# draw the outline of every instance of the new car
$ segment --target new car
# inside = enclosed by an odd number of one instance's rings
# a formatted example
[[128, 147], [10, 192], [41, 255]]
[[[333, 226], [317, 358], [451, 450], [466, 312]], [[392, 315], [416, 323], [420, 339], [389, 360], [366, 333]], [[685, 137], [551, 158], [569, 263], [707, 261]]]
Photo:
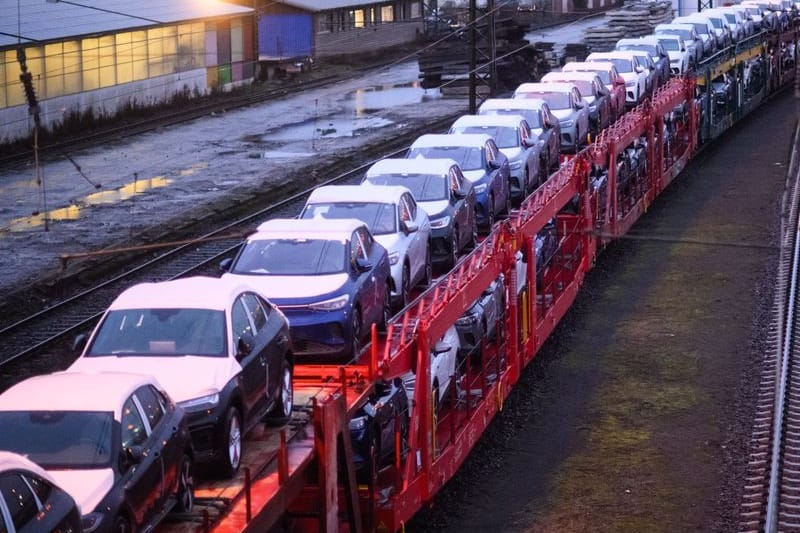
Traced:
[[584, 103], [579, 90], [574, 84], [565, 82], [548, 82], [546, 83], [523, 83], [515, 91], [512, 98], [519, 99], [534, 98], [546, 101], [554, 114], [559, 120], [561, 128], [561, 150], [576, 153], [587, 143], [589, 130], [589, 112], [588, 105]]
[[11, 533], [80, 533], [82, 529], [80, 512], [73, 498], [57, 485], [56, 481], [45, 470], [22, 455], [0, 450], [0, 531]]
[[646, 52], [650, 57], [655, 66], [654, 75], [654, 89], [659, 87], [667, 82], [670, 78], [670, 58], [667, 52], [654, 36], [645, 36], [637, 38], [632, 38], [620, 39], [615, 46], [617, 50]]
[[[435, 417], [440, 407], [452, 393], [451, 388], [457, 384], [462, 370], [458, 364], [460, 345], [459, 336], [455, 325], [448, 328], [444, 334], [432, 347], [430, 353], [431, 387], [433, 411]], [[410, 402], [413, 402], [416, 379], [416, 374], [412, 370], [401, 377], [405, 389]]]
[[687, 50], [683, 40], [679, 35], [663, 34], [653, 36], [658, 40], [669, 55], [670, 59], [670, 70], [673, 75], [681, 75], [687, 72], [690, 67], [690, 54]]
[[470, 357], [474, 363], [480, 360], [483, 341], [489, 342], [493, 341], [502, 334], [502, 321], [505, 314], [505, 283], [502, 274], [486, 288], [478, 299], [474, 301], [463, 315], [456, 320], [456, 327], [459, 337], [461, 357]]
[[732, 5], [728, 6], [713, 7], [713, 11], [723, 14], [731, 27], [736, 29], [732, 31], [739, 31], [740, 39], [745, 39], [750, 36], [755, 32], [754, 24], [744, 9], [737, 5]]
[[393, 305], [402, 309], [409, 301], [412, 287], [416, 285], [427, 287], [432, 279], [432, 262], [430, 250], [431, 226], [428, 216], [424, 209], [419, 208], [411, 192], [403, 186], [391, 185], [367, 187], [349, 185], [321, 186], [312, 192], [298, 218], [305, 219], [359, 219], [367, 224], [376, 241], [387, 250], [391, 269], [391, 293]]
[[707, 18], [698, 13], [694, 14], [675, 18], [672, 22], [679, 24], [691, 24], [700, 38], [702, 42], [703, 57], [708, 57], [717, 51], [717, 42], [713, 23]]
[[524, 117], [531, 129], [543, 145], [540, 155], [542, 159], [539, 167], [547, 170], [548, 174], [558, 169], [560, 165], [560, 143], [561, 136], [560, 123], [550, 109], [549, 105], [543, 100], [537, 99], [526, 99], [492, 98], [484, 101], [478, 111], [478, 115], [520, 115]]
[[24, 455], [47, 471], [58, 484], [74, 498], [80, 508], [83, 531], [88, 533], [152, 530], [170, 510], [189, 511], [193, 505], [193, 454], [185, 412], [176, 406], [153, 377], [128, 373], [103, 373], [59, 372], [30, 378], [18, 383], [0, 395], [0, 449]]
[[707, 10], [704, 10], [699, 14], [711, 21], [714, 28], [717, 41], [718, 50], [729, 46], [735, 42], [735, 37], [726, 19], [722, 14]]
[[591, 130], [596, 134], [601, 130], [607, 127], [612, 121], [611, 94], [597, 74], [592, 72], [562, 72], [549, 72], [542, 78], [542, 82], [567, 82], [576, 85], [589, 110]]
[[387, 158], [373, 164], [366, 173], [363, 184], [380, 186], [389, 185], [403, 186], [410, 190], [420, 208], [427, 213], [431, 226], [430, 245], [433, 262], [449, 268], [455, 265], [459, 253], [476, 245], [478, 236], [475, 202], [475, 194], [472, 182], [465, 178], [458, 164], [451, 159], [405, 159]]
[[70, 367], [70, 371], [97, 372], [103, 371], [146, 372], [154, 375], [172, 398], [186, 411], [197, 461], [212, 466], [221, 477], [232, 477], [238, 471], [243, 451], [242, 436], [267, 416], [280, 423], [289, 419], [292, 406], [292, 354], [287, 320], [280, 311], [255, 290], [244, 283], [199, 276], [163, 282], [138, 284], [124, 291], [113, 301], [92, 334], [81, 356]]
[[625, 112], [625, 102], [626, 96], [625, 85], [625, 81], [619, 73], [613, 63], [609, 62], [596, 61], [592, 62], [579, 62], [575, 61], [566, 63], [562, 68], [562, 72], [589, 72], [597, 74], [608, 90], [611, 96], [612, 120], [615, 120]]
[[485, 134], [425, 134], [413, 142], [406, 156], [409, 159], [420, 158], [425, 159], [430, 158], [435, 159], [448, 158], [456, 161], [467, 179], [471, 181], [475, 189], [477, 218], [478, 225], [490, 231], [497, 216], [510, 210], [511, 202], [509, 187], [510, 168], [508, 160], [491, 137]]
[[703, 43], [692, 24], [657, 24], [654, 29], [654, 35], [665, 34], [680, 36], [683, 40], [690, 57], [690, 66], [694, 66], [701, 62], [703, 50]]
[[646, 66], [641, 64], [637, 57], [632, 52], [617, 51], [612, 52], [592, 52], [587, 57], [585, 62], [609, 62], [613, 63], [619, 73], [625, 81], [626, 91], [626, 108], [634, 107], [639, 104], [646, 95], [647, 75]]
[[315, 219], [273, 219], [261, 224], [255, 233], [249, 236], [233, 260], [219, 265], [228, 272], [222, 278], [236, 278], [253, 286], [283, 312], [289, 321], [294, 355], [310, 361], [346, 362], [359, 356], [364, 342], [369, 337], [372, 323], [383, 329], [391, 315], [391, 270], [387, 251], [375, 239], [364, 222], [356, 219], [327, 220], [323, 223]]
[[410, 423], [409, 400], [401, 379], [396, 377], [393, 381], [376, 381], [374, 392], [370, 395], [366, 403], [356, 411], [349, 423], [349, 433], [353, 447], [354, 463], [357, 478], [360, 483], [367, 483], [373, 470], [377, 473], [380, 468], [394, 463], [397, 456], [396, 436], [399, 436], [400, 454], [403, 458], [408, 448], [407, 442]]
[[547, 169], [540, 166], [543, 143], [531, 130], [525, 118], [520, 115], [464, 115], [457, 119], [451, 127], [448, 133], [455, 134], [484, 133], [492, 137], [500, 150], [508, 158], [510, 170], [510, 193], [513, 200], [519, 202], [540, 185], [548, 176]]

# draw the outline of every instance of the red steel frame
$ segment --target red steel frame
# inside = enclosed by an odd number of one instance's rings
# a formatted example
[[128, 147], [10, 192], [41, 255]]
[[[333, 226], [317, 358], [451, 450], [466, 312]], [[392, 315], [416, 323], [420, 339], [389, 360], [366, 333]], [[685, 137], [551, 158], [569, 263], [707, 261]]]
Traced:
[[[568, 161], [468, 255], [392, 322], [383, 338], [373, 330], [373, 340], [358, 366], [299, 366], [295, 372], [295, 391], [313, 395], [312, 423], [299, 437], [281, 445], [276, 466], [252, 483], [250, 502], [256, 502], [257, 513], [245, 512], [241, 501], [215, 531], [265, 531], [288, 513], [293, 529], [305, 531], [398, 531], [455, 473], [502, 405], [523, 371], [572, 304], [599, 248], [611, 239], [623, 235], [686, 164], [695, 149], [698, 116], [693, 97], [693, 80], [675, 78], [656, 92], [653, 97], [604, 130], [593, 144]], [[505, 335], [484, 351], [479, 364], [467, 362], [460, 399], [454, 391], [436, 415], [431, 391], [430, 348], [500, 274], [505, 275], [508, 295], [518, 295], [515, 255], [518, 250], [532, 250], [537, 233], [555, 218], [560, 242], [555, 262], [537, 285], [535, 254], [527, 253], [526, 287], [518, 297], [506, 298]], [[347, 424], [357, 407], [364, 403], [375, 379], [393, 379], [411, 371], [416, 373], [411, 421], [405, 462], [397, 452], [396, 464], [390, 469], [389, 497], [355, 484]], [[639, 177], [632, 198], [617, 195], [616, 159], [635, 139], [646, 139], [647, 173]], [[608, 169], [605, 199], [589, 185], [592, 167]], [[579, 197], [577, 213], [564, 214], [562, 208]], [[676, 128], [668, 145], [664, 127]], [[673, 120], [677, 108], [681, 120]], [[402, 445], [397, 434], [397, 451]]]

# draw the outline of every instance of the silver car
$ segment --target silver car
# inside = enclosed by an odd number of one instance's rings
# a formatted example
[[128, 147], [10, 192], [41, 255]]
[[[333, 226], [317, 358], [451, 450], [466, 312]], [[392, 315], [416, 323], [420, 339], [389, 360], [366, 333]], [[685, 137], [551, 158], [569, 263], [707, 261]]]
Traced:
[[392, 304], [397, 308], [402, 308], [408, 303], [412, 287], [419, 284], [427, 287], [432, 278], [432, 260], [429, 245], [431, 234], [431, 224], [425, 211], [418, 207], [413, 195], [407, 188], [399, 186], [365, 186], [339, 185], [319, 187], [311, 193], [299, 217], [303, 219], [358, 219], [367, 224], [376, 241], [387, 250], [390, 264]]
[[454, 134], [463, 133], [483, 133], [492, 136], [499, 149], [508, 159], [510, 170], [510, 191], [512, 199], [519, 202], [542, 183], [547, 177], [547, 169], [540, 166], [541, 157], [540, 153], [543, 148], [543, 144], [533, 132], [525, 118], [520, 115], [464, 115], [455, 121], [448, 133]]
[[584, 102], [588, 105], [592, 131], [597, 134], [612, 122], [611, 94], [598, 75], [592, 72], [562, 72], [548, 72], [541, 80], [545, 82], [566, 82], [575, 84], [580, 92]]
[[576, 152], [587, 143], [589, 128], [589, 112], [588, 105], [584, 103], [579, 90], [574, 84], [565, 82], [550, 82], [548, 83], [524, 83], [519, 86], [514, 93], [513, 98], [534, 98], [546, 101], [553, 113], [559, 120], [561, 128], [561, 149]]
[[703, 53], [703, 43], [692, 24], [658, 24], [654, 30], [654, 34], [668, 34], [681, 36], [684, 41], [687, 50], [690, 54], [690, 61], [691, 65], [695, 65], [701, 61]]

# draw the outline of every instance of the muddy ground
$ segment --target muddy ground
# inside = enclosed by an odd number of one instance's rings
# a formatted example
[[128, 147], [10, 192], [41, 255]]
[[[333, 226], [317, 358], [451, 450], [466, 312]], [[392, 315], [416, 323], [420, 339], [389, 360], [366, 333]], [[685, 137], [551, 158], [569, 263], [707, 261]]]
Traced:
[[761, 109], [700, 155], [636, 224], [628, 237], [603, 251], [572, 309], [526, 372], [508, 402], [459, 473], [433, 502], [410, 523], [407, 531], [575, 531], [614, 532], [735, 531], [757, 381], [770, 316], [780, 204], [795, 118], [792, 96], [785, 95]]

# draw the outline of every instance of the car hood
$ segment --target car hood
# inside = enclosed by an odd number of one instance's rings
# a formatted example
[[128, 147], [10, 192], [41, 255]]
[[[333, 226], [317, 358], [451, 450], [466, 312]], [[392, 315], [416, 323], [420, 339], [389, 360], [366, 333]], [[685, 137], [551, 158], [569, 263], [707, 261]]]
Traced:
[[394, 251], [398, 251], [401, 247], [400, 234], [396, 233], [391, 233], [393, 234], [375, 235], [374, 237], [376, 241], [380, 244], [390, 253]]
[[436, 200], [432, 201], [422, 201], [417, 203], [428, 215], [430, 219], [436, 218], [443, 214], [443, 213], [447, 208], [450, 203], [446, 200]]
[[629, 82], [634, 81], [638, 81], [639, 77], [639, 74], [635, 72], [623, 72], [625, 73], [620, 73], [620, 75], [626, 83], [626, 86]]
[[483, 170], [464, 170], [463, 172], [464, 176], [472, 182], [476, 182], [481, 180], [487, 173]]
[[109, 467], [104, 469], [68, 470], [48, 470], [59, 486], [72, 496], [79, 508], [82, 515], [91, 513], [112, 488], [114, 481], [114, 473]]
[[669, 51], [668, 53], [670, 60], [670, 62], [677, 61], [681, 60], [682, 58], [683, 53], [679, 51]]
[[563, 120], [567, 120], [572, 118], [573, 111], [570, 109], [560, 109], [558, 110], [552, 110], [552, 112], [560, 121]]
[[511, 147], [507, 148], [500, 148], [500, 152], [504, 154], [509, 161], [515, 160], [519, 158], [523, 155], [523, 150], [519, 147]]
[[337, 273], [328, 275], [308, 276], [254, 276], [231, 274], [225, 274], [224, 276], [235, 276], [250, 284], [262, 294], [277, 304], [290, 302], [279, 302], [284, 300], [306, 299], [329, 294], [341, 288], [348, 280], [348, 273]]
[[[164, 388], [173, 401], [181, 402], [223, 390], [230, 379], [241, 371], [241, 367], [237, 361], [228, 357], [204, 357], [187, 355], [170, 357], [108, 356], [80, 357], [68, 370], [73, 371], [101, 372], [108, 371], [121, 371], [146, 372], [153, 375]], [[190, 374], [191, 378], [186, 377]]]

